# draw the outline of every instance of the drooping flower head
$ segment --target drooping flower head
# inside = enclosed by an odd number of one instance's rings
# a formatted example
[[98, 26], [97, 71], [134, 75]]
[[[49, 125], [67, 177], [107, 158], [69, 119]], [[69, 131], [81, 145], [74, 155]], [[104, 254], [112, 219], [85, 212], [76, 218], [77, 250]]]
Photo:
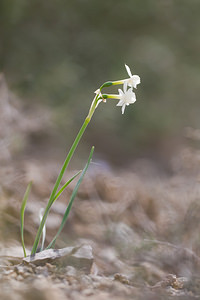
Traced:
[[[115, 81], [108, 81], [103, 84], [100, 88], [100, 89], [95, 92], [97, 98], [94, 98], [97, 100], [96, 104], [96, 108], [101, 101], [106, 102], [106, 99], [110, 98], [111, 99], [118, 99], [119, 101], [117, 105], [122, 107], [122, 114], [124, 114], [125, 108], [127, 105], [132, 104], [136, 101], [136, 97], [134, 91], [133, 93], [133, 88], [135, 88], [136, 89], [138, 84], [140, 84], [140, 77], [137, 75], [132, 75], [131, 71], [128, 65], [125, 64], [125, 67], [129, 76], [129, 78], [119, 80]], [[123, 84], [123, 90], [119, 89], [118, 90], [119, 94], [118, 95], [114, 94], [102, 94], [101, 92], [103, 88], [111, 86], [119, 85]]]

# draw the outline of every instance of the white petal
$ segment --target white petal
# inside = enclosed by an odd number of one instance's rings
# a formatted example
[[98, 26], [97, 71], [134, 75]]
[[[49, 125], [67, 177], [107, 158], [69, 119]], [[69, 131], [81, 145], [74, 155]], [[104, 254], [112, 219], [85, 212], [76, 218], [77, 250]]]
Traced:
[[130, 69], [128, 65], [125, 64], [125, 67], [129, 76], [132, 77], [132, 74]]
[[123, 86], [124, 93], [128, 92], [127, 91], [127, 87], [128, 83], [127, 80], [125, 80]]
[[127, 94], [130, 96], [128, 97], [133, 96], [134, 98], [135, 94], [130, 87], [127, 92]]
[[134, 98], [133, 97], [129, 103], [132, 104], [136, 102], [136, 99]]
[[129, 79], [128, 80], [128, 85], [132, 87], [137, 88], [137, 85], [140, 84], [141, 80], [140, 82], [140, 77], [138, 75], [134, 75]]
[[126, 105], [125, 103], [122, 107], [122, 114], [124, 114], [125, 109]]
[[118, 89], [119, 95], [120, 96], [122, 96], [124, 94], [122, 90], [120, 89]]
[[116, 106], [120, 106], [124, 105], [124, 101], [121, 99], [117, 104]]

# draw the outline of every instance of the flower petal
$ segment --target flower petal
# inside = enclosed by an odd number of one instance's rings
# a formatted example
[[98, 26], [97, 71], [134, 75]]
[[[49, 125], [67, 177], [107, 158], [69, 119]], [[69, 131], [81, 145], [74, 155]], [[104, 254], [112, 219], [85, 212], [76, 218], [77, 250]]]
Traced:
[[132, 77], [132, 74], [130, 69], [128, 65], [125, 64], [125, 67], [129, 76]]
[[125, 80], [123, 86], [124, 93], [128, 92], [127, 91], [127, 88], [128, 84], [127, 80]]
[[116, 106], [120, 106], [124, 105], [124, 101], [121, 99], [117, 104]]
[[125, 103], [122, 107], [122, 114], [124, 114], [125, 109], [126, 105]]
[[124, 94], [122, 90], [120, 89], [118, 89], [119, 95], [122, 96]]
[[138, 75], [134, 75], [129, 79], [128, 80], [128, 85], [131, 87], [137, 88], [137, 85], [140, 84], [141, 80], [140, 82], [140, 77]]

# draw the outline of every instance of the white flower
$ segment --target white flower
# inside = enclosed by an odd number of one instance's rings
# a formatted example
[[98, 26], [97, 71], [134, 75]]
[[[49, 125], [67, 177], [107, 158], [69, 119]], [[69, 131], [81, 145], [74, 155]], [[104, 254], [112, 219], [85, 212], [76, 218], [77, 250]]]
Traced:
[[129, 86], [133, 88], [133, 87], [136, 88], [137, 88], [137, 85], [140, 84], [141, 80], [140, 82], [140, 77], [137, 75], [132, 75], [130, 68], [125, 64], [126, 69], [128, 74], [130, 77], [130, 78], [126, 80], [128, 85]]
[[124, 114], [125, 108], [127, 106], [130, 104], [134, 103], [136, 101], [136, 97], [134, 92], [133, 92], [131, 88], [129, 89], [127, 89], [127, 83], [128, 85], [127, 81], [125, 81], [123, 87], [123, 92], [120, 88], [118, 91], [119, 91], [119, 94], [117, 98], [120, 99], [120, 100], [117, 105], [118, 106], [122, 106], [122, 114]]

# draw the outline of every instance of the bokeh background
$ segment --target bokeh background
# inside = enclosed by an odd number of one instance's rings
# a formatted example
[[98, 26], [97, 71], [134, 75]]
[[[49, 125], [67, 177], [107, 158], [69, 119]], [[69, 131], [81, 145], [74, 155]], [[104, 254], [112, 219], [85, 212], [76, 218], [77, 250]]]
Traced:
[[[199, 236], [200, 228], [200, 120], [199, 116], [200, 70], [200, 0], [45, 0], [0, 0], [0, 279], [2, 275], [3, 264], [7, 266], [0, 284], [1, 299], [86, 299], [164, 299], [197, 299], [200, 295], [200, 240]], [[82, 276], [80, 285], [77, 273], [65, 271], [71, 279], [57, 275], [53, 277], [39, 267], [30, 272], [25, 268], [13, 268], [14, 258], [23, 256], [20, 241], [20, 207], [27, 184], [34, 181], [26, 206], [24, 239], [28, 251], [32, 248], [39, 222], [39, 210], [46, 205], [67, 152], [87, 114], [96, 89], [105, 81], [126, 78], [125, 63], [130, 66], [133, 73], [141, 76], [141, 83], [136, 91], [137, 102], [126, 108], [124, 116], [114, 100], [100, 104], [62, 180], [61, 186], [74, 175], [76, 169], [83, 168], [92, 145], [96, 146], [93, 161], [80, 187], [65, 227], [56, 243], [56, 248], [77, 245], [88, 244], [92, 246], [96, 267], [92, 272], [105, 281], [94, 282]], [[61, 223], [63, 215], [77, 181], [73, 181], [52, 207], [47, 220], [46, 246], [50, 243]], [[128, 282], [122, 275], [121, 286], [107, 284], [115, 273], [128, 275]], [[159, 298], [158, 289], [159, 285], [166, 295]], [[12, 273], [7, 267], [11, 264]]]
[[[172, 1], [160, 0], [132, 0], [120, 1], [110, 0], [104, 1], [94, 0], [52, 1], [0, 0], [0, 71], [4, 73], [10, 90], [19, 97], [21, 102], [27, 107], [40, 106], [52, 113], [52, 122], [55, 126], [56, 143], [54, 147], [69, 147], [73, 140], [88, 111], [95, 90], [104, 82], [108, 80], [115, 80], [126, 77], [125, 63], [129, 65], [133, 73], [141, 76], [141, 83], [137, 91], [137, 102], [128, 108], [122, 117], [120, 108], [115, 108], [113, 101], [100, 105], [90, 125], [80, 146], [81, 151], [89, 152], [89, 146], [96, 145], [96, 156], [117, 165], [126, 165], [135, 158], [149, 157], [162, 164], [184, 140], [184, 128], [188, 126], [199, 128], [200, 60], [200, 20], [199, 16], [200, 4], [199, 0], [176, 0]], [[35, 146], [43, 141], [36, 139]]]

